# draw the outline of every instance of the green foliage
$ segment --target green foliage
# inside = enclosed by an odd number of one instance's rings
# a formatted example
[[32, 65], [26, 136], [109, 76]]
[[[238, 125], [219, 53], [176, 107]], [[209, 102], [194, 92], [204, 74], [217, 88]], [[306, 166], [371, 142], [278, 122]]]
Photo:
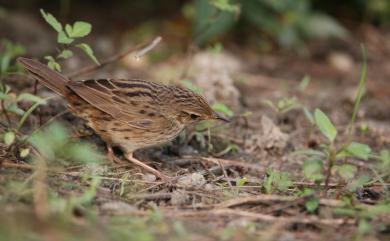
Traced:
[[283, 114], [288, 112], [294, 109], [296, 109], [300, 107], [300, 103], [299, 103], [297, 98], [296, 97], [286, 98], [288, 97], [284, 97], [274, 103], [270, 100], [267, 99], [263, 101], [264, 104], [272, 109], [277, 113], [279, 114]]
[[361, 70], [360, 78], [359, 82], [358, 91], [356, 95], [354, 103], [355, 103], [353, 111], [349, 125], [348, 129], [350, 136], [351, 134], [354, 123], [356, 119], [357, 113], [360, 108], [360, 103], [364, 94], [365, 90], [366, 77], [367, 69], [367, 55], [366, 50], [364, 45], [361, 46], [362, 50], [363, 62]]
[[304, 161], [303, 168], [304, 175], [307, 179], [315, 182], [319, 182], [323, 180], [324, 179], [324, 175], [322, 174], [323, 168], [323, 161], [320, 159], [309, 159]]
[[216, 103], [212, 105], [213, 110], [214, 110], [218, 112], [222, 113], [227, 116], [229, 117], [233, 117], [234, 115], [233, 111], [228, 107], [225, 104], [221, 103]]
[[78, 161], [82, 163], [96, 163], [102, 161], [102, 156], [90, 145], [84, 142], [71, 140], [68, 132], [65, 127], [55, 122], [43, 130], [35, 133], [27, 139], [40, 153], [43, 157], [49, 161], [53, 162], [57, 162], [61, 164], [68, 164], [70, 160]]
[[322, 133], [322, 134], [328, 138], [331, 143], [333, 143], [337, 135], [337, 130], [334, 126], [330, 120], [320, 109], [316, 109], [314, 115], [315, 122], [317, 126]]
[[[26, 135], [23, 135], [20, 131], [24, 125], [26, 121], [33, 111], [38, 107], [46, 104], [46, 100], [28, 93], [21, 93], [18, 95], [12, 92], [11, 88], [7, 85], [0, 83], [0, 102], [2, 110], [1, 114], [2, 120], [7, 121], [7, 123], [2, 123], [7, 129], [0, 135], [2, 141], [5, 145], [10, 146], [20, 142], [22, 142], [26, 139]], [[22, 157], [26, 157], [29, 153], [29, 148], [21, 148], [19, 151]], [[27, 102], [32, 104], [24, 111], [20, 106], [23, 102], [25, 107]]]
[[357, 206], [348, 206], [340, 208], [334, 208], [333, 213], [337, 216], [341, 216], [357, 218], [359, 222], [358, 229], [361, 234], [366, 234], [366, 233], [374, 231], [369, 221], [379, 216], [386, 216], [390, 215], [390, 203], [383, 202], [385, 203], [380, 203], [373, 206], [355, 205]]
[[240, 20], [248, 24], [256, 30], [259, 29], [263, 35], [268, 36], [277, 42], [280, 46], [289, 48], [294, 47], [302, 47], [307, 40], [315, 39], [334, 38], [343, 38], [347, 36], [347, 32], [339, 23], [329, 16], [314, 10], [310, 5], [310, 0], [289, 0], [285, 1], [261, 0], [241, 0], [237, 1], [225, 0], [195, 0], [192, 21], [193, 21], [194, 39], [195, 44], [202, 46], [206, 43], [212, 41], [228, 32]]
[[94, 55], [94, 53], [92, 49], [89, 45], [85, 43], [82, 43], [75, 46], [83, 50], [90, 58], [91, 59], [98, 65], [100, 64], [97, 59]]
[[247, 182], [247, 178], [245, 177], [241, 178], [240, 178], [235, 181], [236, 185], [236, 186], [240, 187], [244, 186]]
[[286, 172], [278, 172], [271, 170], [273, 169], [268, 169], [266, 178], [265, 178], [263, 186], [266, 193], [271, 194], [269, 193], [273, 193], [276, 191], [283, 191], [290, 187], [292, 184], [292, 182], [290, 178], [290, 174]]
[[22, 55], [25, 54], [25, 48], [21, 45], [10, 41], [5, 39], [2, 39], [0, 43], [0, 78], [8, 72], [13, 71], [16, 67], [11, 64], [11, 61], [17, 57]]
[[312, 198], [314, 199], [309, 199], [309, 200], [305, 202], [305, 207], [308, 212], [312, 213], [318, 209], [320, 202], [318, 198]]
[[345, 150], [348, 155], [349, 156], [353, 156], [364, 160], [368, 160], [369, 156], [370, 152], [371, 154], [371, 149], [368, 145], [355, 142], [351, 142], [345, 149]]
[[[345, 158], [352, 157], [364, 160], [368, 160], [371, 154], [371, 149], [368, 145], [356, 142], [347, 143], [338, 148], [334, 148], [334, 143], [337, 136], [337, 130], [325, 113], [318, 109], [315, 109], [314, 120], [316, 126], [325, 137], [329, 140], [330, 144], [324, 145], [322, 150], [319, 151], [315, 150], [305, 150], [296, 152], [296, 154], [304, 156], [307, 158], [304, 162], [303, 169], [304, 174], [307, 179], [312, 181], [319, 182], [323, 180], [324, 176], [322, 173], [324, 168], [324, 161], [328, 160], [329, 164], [328, 169], [328, 176], [333, 169], [343, 180], [348, 181], [355, 177], [357, 170], [355, 166], [347, 164], [333, 164], [336, 162]], [[307, 114], [306, 115], [310, 121], [313, 115], [307, 110]]]
[[47, 13], [42, 9], [40, 11], [44, 19], [57, 33], [57, 43], [64, 45], [60, 52], [56, 57], [50, 56], [45, 56], [45, 58], [48, 62], [48, 67], [54, 70], [61, 71], [61, 67], [57, 60], [62, 58], [63, 59], [69, 58], [73, 56], [73, 51], [70, 49], [74, 47], [81, 49], [95, 64], [99, 65], [99, 62], [95, 56], [93, 51], [91, 47], [86, 43], [74, 44], [75, 41], [88, 35], [89, 35], [92, 29], [92, 24], [82, 21], [76, 21], [73, 25], [69, 24], [65, 24], [65, 29], [63, 26], [51, 13]]
[[235, 19], [235, 13], [229, 10], [236, 7], [228, 3], [230, 2], [226, 0], [220, 0], [212, 1], [213, 3], [212, 5], [209, 0], [195, 0], [195, 9], [193, 19], [194, 43], [201, 46], [209, 41], [214, 39], [224, 34], [234, 25]]

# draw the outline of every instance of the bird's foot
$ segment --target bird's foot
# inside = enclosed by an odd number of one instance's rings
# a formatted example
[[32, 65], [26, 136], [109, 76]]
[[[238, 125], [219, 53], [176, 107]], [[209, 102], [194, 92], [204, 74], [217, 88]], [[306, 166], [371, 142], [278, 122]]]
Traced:
[[131, 162], [141, 167], [145, 170], [153, 174], [157, 177], [164, 181], [168, 181], [171, 180], [171, 177], [168, 176], [157, 170], [142, 162], [135, 158], [134, 158], [132, 154], [125, 154], [126, 159]]
[[108, 161], [109, 159], [112, 163], [117, 164], [122, 164], [127, 163], [116, 156], [111, 145], [107, 145], [107, 155]]

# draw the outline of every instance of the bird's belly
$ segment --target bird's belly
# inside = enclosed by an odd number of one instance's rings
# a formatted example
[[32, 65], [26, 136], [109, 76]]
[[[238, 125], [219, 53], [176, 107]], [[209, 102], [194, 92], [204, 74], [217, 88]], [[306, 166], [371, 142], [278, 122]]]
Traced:
[[163, 144], [175, 138], [180, 132], [182, 128], [177, 128], [170, 130], [147, 130], [132, 128], [120, 129], [117, 131], [111, 131], [110, 134], [112, 142], [122, 147], [124, 151], [130, 153], [138, 149], [159, 145]]

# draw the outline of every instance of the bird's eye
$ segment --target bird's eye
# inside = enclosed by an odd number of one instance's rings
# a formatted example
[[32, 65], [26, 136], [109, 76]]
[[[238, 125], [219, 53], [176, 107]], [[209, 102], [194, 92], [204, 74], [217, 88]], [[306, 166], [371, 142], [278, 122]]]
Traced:
[[200, 117], [198, 115], [194, 114], [190, 114], [190, 118], [193, 120], [196, 120]]

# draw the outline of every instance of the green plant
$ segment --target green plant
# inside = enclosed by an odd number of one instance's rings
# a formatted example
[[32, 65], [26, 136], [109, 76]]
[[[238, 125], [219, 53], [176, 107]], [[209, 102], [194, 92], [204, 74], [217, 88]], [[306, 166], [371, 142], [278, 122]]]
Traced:
[[[290, 0], [284, 1], [262, 0], [241, 0], [237, 1], [221, 0], [195, 0], [193, 14], [189, 14], [193, 21], [194, 43], [201, 46], [225, 34], [231, 29], [241, 23], [246, 23], [253, 29], [260, 30], [259, 36], [267, 37], [277, 42], [279, 46], [288, 48], [295, 47], [303, 47], [307, 40], [329, 38], [335, 37], [342, 38], [347, 36], [347, 31], [331, 17], [313, 9], [309, 0]], [[245, 25], [240, 24], [240, 29]]]
[[286, 98], [288, 97], [284, 97], [274, 103], [270, 100], [267, 99], [263, 101], [264, 104], [272, 109], [279, 115], [285, 114], [286, 113], [294, 109], [300, 108], [300, 103], [299, 103], [297, 98], [296, 97]]
[[268, 169], [266, 173], [266, 178], [265, 176], [263, 187], [266, 193], [271, 194], [269, 193], [273, 193], [276, 191], [283, 191], [292, 186], [292, 182], [290, 176], [290, 174], [286, 172], [281, 172], [273, 171], [272, 169]]
[[71, 161], [77, 161], [83, 163], [97, 163], [102, 160], [103, 156], [98, 153], [91, 145], [85, 142], [77, 140], [72, 140], [67, 130], [64, 126], [57, 123], [53, 123], [46, 128], [35, 133], [28, 137], [27, 141], [33, 145], [38, 151], [42, 155], [44, 159], [52, 163], [58, 163], [62, 165], [67, 165]]
[[[20, 74], [18, 66], [13, 64], [15, 58], [25, 53], [24, 47], [19, 44], [6, 40], [2, 40], [0, 50], [1, 51], [0, 58], [0, 99], [1, 115], [2, 117], [0, 121], [2, 126], [1, 139], [4, 144], [9, 147], [19, 141], [23, 142], [27, 137], [21, 131], [22, 128], [31, 114], [38, 106], [46, 104], [46, 100], [34, 95], [27, 93], [17, 93], [13, 92], [10, 86], [4, 83], [6, 77], [11, 74]], [[23, 158], [29, 154], [29, 149], [24, 147], [19, 147], [19, 155]], [[21, 108], [22, 103], [25, 107], [27, 103], [31, 103], [26, 110]]]
[[[330, 120], [320, 109], [316, 109], [313, 118], [316, 126], [319, 130], [327, 139], [329, 143], [321, 145], [322, 149], [318, 151], [314, 150], [308, 150], [296, 153], [305, 155], [306, 159], [303, 166], [304, 175], [308, 179], [316, 182], [320, 182], [325, 178], [325, 186], [327, 189], [332, 171], [334, 171], [344, 181], [350, 181], [355, 175], [357, 171], [356, 166], [349, 164], [339, 164], [336, 162], [352, 157], [365, 160], [367, 160], [371, 153], [371, 149], [368, 145], [352, 141], [347, 143], [343, 143], [338, 148], [335, 144], [335, 140], [338, 134], [338, 131]], [[327, 161], [327, 168], [325, 176], [323, 173], [324, 161]]]
[[77, 21], [72, 24], [67, 24], [66, 23], [64, 27], [51, 13], [47, 13], [41, 8], [41, 13], [46, 22], [57, 32], [57, 42], [61, 47], [59, 53], [54, 57], [49, 55], [44, 57], [47, 61], [47, 65], [52, 69], [59, 71], [61, 71], [61, 65], [57, 61], [60, 59], [67, 59], [73, 56], [72, 48], [78, 48], [82, 50], [93, 62], [99, 65], [99, 62], [95, 56], [94, 52], [90, 46], [86, 43], [82, 42], [77, 44], [75, 42], [80, 39], [90, 34], [92, 28], [92, 24], [82, 21]]

